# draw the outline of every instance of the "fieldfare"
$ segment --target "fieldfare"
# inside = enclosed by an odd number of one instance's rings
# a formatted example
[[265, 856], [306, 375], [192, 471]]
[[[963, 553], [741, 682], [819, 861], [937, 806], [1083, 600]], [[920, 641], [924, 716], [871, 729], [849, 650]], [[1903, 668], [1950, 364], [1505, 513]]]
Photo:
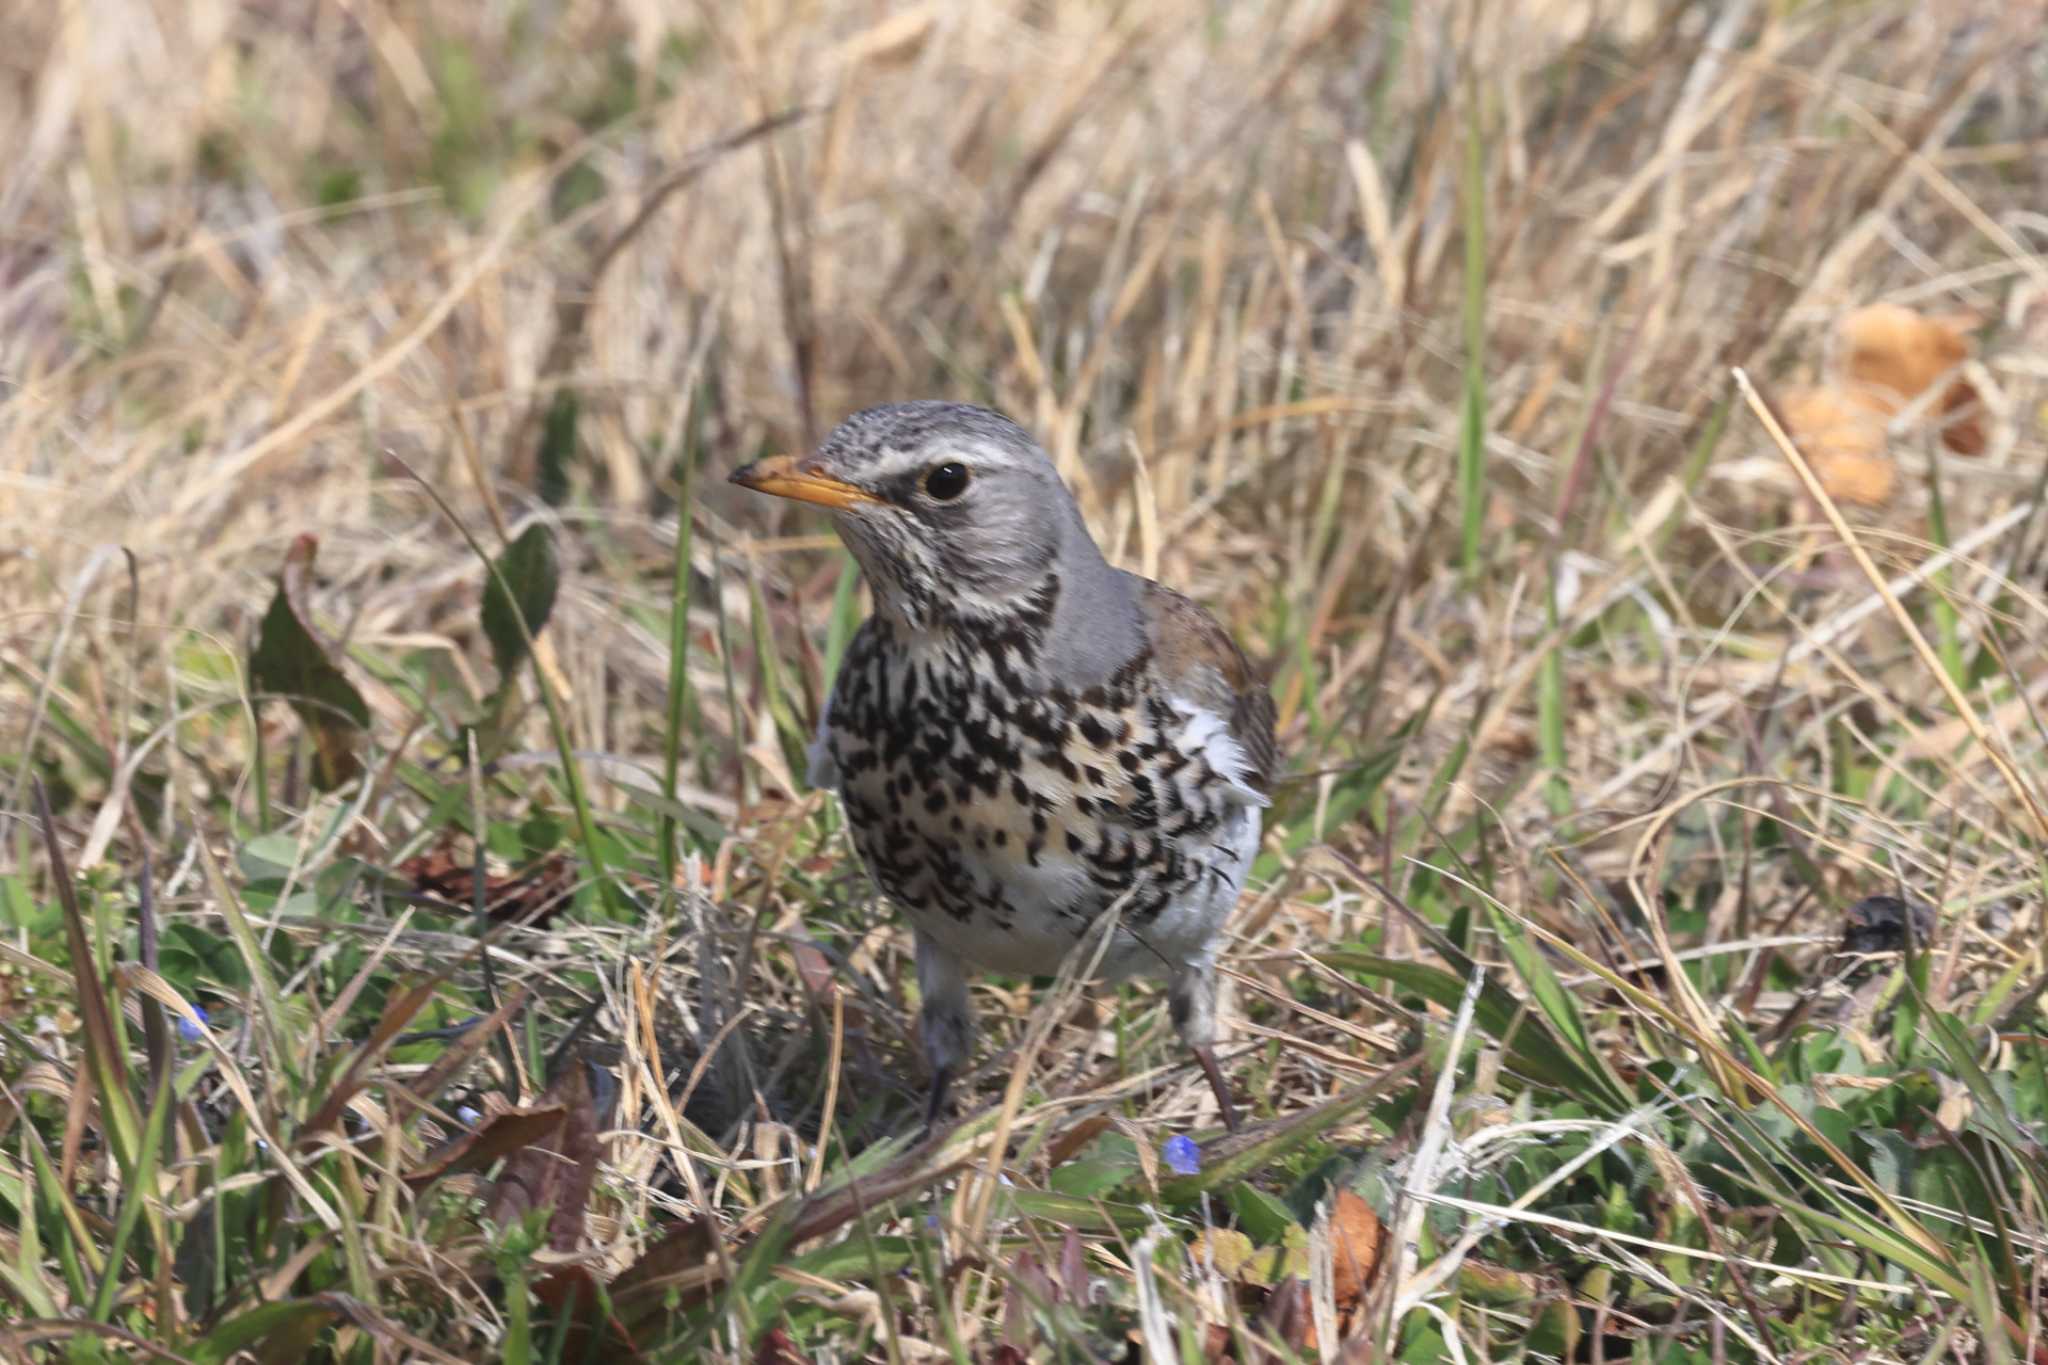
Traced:
[[1109, 565], [1047, 455], [1023, 429], [992, 410], [949, 402], [923, 401], [873, 407], [847, 418], [811, 456], [763, 458], [731, 475], [744, 487], [825, 507], [870, 584], [875, 608], [848, 645], [810, 753], [809, 781], [839, 792], [854, 843], [875, 880], [915, 929], [922, 1043], [933, 1075], [926, 1126], [942, 1114], [949, 1085], [970, 1054], [972, 1025], [964, 968], [1048, 975], [1112, 905], [1121, 913], [1101, 960], [1102, 977], [1165, 976], [1172, 1021], [1201, 1064], [1231, 1130], [1237, 1113], [1214, 1055], [1215, 962], [1221, 930], [1248, 876], [1277, 762], [1272, 699], [1224, 628], [1185, 595]]

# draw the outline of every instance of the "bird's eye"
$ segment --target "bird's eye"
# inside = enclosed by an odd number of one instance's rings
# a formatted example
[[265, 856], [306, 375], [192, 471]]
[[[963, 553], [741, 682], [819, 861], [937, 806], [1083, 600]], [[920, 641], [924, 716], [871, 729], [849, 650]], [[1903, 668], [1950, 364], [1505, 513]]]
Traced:
[[957, 462], [946, 462], [935, 467], [929, 471], [924, 480], [924, 489], [929, 496], [938, 501], [949, 501], [958, 497], [967, 488], [969, 481], [969, 472], [966, 466]]

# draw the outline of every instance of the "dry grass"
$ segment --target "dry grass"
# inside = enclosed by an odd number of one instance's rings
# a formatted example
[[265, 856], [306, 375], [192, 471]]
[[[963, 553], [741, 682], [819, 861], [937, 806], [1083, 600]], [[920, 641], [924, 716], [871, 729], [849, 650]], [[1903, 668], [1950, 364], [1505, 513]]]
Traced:
[[[189, 1354], [261, 1299], [352, 1297], [305, 1327], [319, 1351], [373, 1358], [582, 1350], [528, 1289], [568, 1260], [610, 1283], [655, 1245], [710, 1287], [639, 1344], [722, 1359], [1097, 1357], [1187, 1343], [1379, 1354], [1694, 1359], [2039, 1352], [2040, 1066], [2048, 620], [2040, 498], [2048, 453], [2048, 45], [2035, 7], [1990, 3], [1006, 4], [1002, 5], [121, 3], [8, 7], [0, 39], [0, 952], [0, 1299], [75, 1354], [91, 1349], [50, 1229], [105, 1247], [131, 1157], [85, 1102], [77, 991], [30, 790], [45, 782], [96, 933], [131, 960], [145, 848], [162, 921], [216, 942], [244, 906], [283, 1001], [267, 1021], [248, 954], [163, 975], [224, 1021], [213, 1066], [189, 1040], [162, 1188], [103, 1321]], [[999, 980], [982, 988], [981, 1117], [938, 1151], [891, 1146], [917, 1107], [905, 946], [792, 761], [851, 613], [844, 559], [816, 523], [725, 488], [722, 471], [871, 402], [921, 395], [989, 402], [1042, 434], [1113, 557], [1209, 602], [1270, 671], [1292, 772], [1233, 946], [1236, 1081], [1271, 1127], [1226, 1179], [1231, 1143], [1205, 1145], [1200, 1189], [1157, 1168], [1159, 1136], [1215, 1122], [1144, 988], [1108, 1000]], [[270, 1235], [200, 1300], [168, 1249], [212, 1240], [210, 1183], [246, 1156], [231, 1075], [280, 1136], [305, 1121], [410, 972], [449, 966], [439, 1025], [531, 986], [526, 1022], [481, 1047], [460, 1094], [533, 1104], [569, 1025], [611, 1090], [599, 1188], [565, 1250], [507, 1229], [490, 1167], [412, 1193], [388, 1173], [425, 1159], [397, 1094], [440, 1044], [391, 1054], [348, 1122], [296, 1153], [340, 1218]], [[1911, 407], [1892, 422], [1890, 499], [1837, 522], [1737, 395], [1732, 366], [1772, 393], [1826, 373], [1838, 319], [1872, 301], [1970, 316], [1985, 452], [1950, 454]], [[363, 781], [313, 793], [300, 721], [249, 699], [242, 663], [291, 543], [319, 536], [315, 618], [340, 637], [373, 716]], [[563, 585], [487, 782], [460, 772], [465, 732], [498, 680], [477, 621], [483, 569], [420, 482], [492, 549], [536, 520], [553, 532]], [[559, 848], [579, 889], [568, 914], [496, 932], [492, 978], [476, 970], [471, 920], [380, 875], [482, 826], [499, 870]], [[1301, 1301], [1182, 1254], [1205, 1222], [1249, 1229], [1294, 1198]], [[1857, 969], [1836, 954], [1852, 902], [1896, 892], [1939, 910], [1929, 949]], [[1361, 1190], [1397, 1235], [1362, 1302], [1337, 1293], [1322, 1191]], [[1461, 987], [1467, 951], [1547, 1030], [1532, 1056], [1523, 1027], [1374, 963], [1425, 963]], [[39, 1242], [16, 1233], [37, 1132], [59, 1169]], [[559, 749], [573, 749], [599, 832], [579, 834]], [[671, 739], [681, 753], [676, 805], [654, 801]], [[595, 852], [638, 908], [606, 908]], [[552, 746], [539, 680], [558, 698], [567, 744]]]

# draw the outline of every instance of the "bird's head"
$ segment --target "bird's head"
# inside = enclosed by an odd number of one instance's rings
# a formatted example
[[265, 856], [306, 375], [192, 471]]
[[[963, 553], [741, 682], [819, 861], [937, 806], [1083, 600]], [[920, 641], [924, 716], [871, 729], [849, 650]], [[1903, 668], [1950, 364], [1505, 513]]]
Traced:
[[880, 610], [915, 629], [1003, 619], [1023, 612], [1051, 573], [1071, 563], [1083, 568], [1102, 563], [1077, 508], [1048, 456], [1024, 430], [995, 411], [954, 402], [918, 401], [872, 407], [846, 418], [808, 457], [776, 456], [749, 464], [731, 474], [732, 481], [753, 490], [824, 506], [873, 586]]

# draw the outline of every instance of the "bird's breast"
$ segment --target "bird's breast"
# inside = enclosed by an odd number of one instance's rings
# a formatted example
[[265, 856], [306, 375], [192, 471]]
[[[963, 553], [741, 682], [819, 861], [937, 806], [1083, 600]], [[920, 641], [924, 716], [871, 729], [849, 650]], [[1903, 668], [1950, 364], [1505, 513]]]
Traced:
[[1105, 966], [1111, 974], [1169, 968], [1206, 947], [1234, 903], [1257, 841], [1258, 815], [1218, 767], [1217, 720], [1179, 702], [1140, 666], [1078, 693], [1027, 674], [1026, 661], [959, 650], [895, 647], [850, 650], [836, 685], [820, 742], [830, 757], [856, 846], [884, 892], [924, 931], [961, 956], [988, 969], [1050, 973], [1099, 914], [1120, 901], [1124, 926]]

